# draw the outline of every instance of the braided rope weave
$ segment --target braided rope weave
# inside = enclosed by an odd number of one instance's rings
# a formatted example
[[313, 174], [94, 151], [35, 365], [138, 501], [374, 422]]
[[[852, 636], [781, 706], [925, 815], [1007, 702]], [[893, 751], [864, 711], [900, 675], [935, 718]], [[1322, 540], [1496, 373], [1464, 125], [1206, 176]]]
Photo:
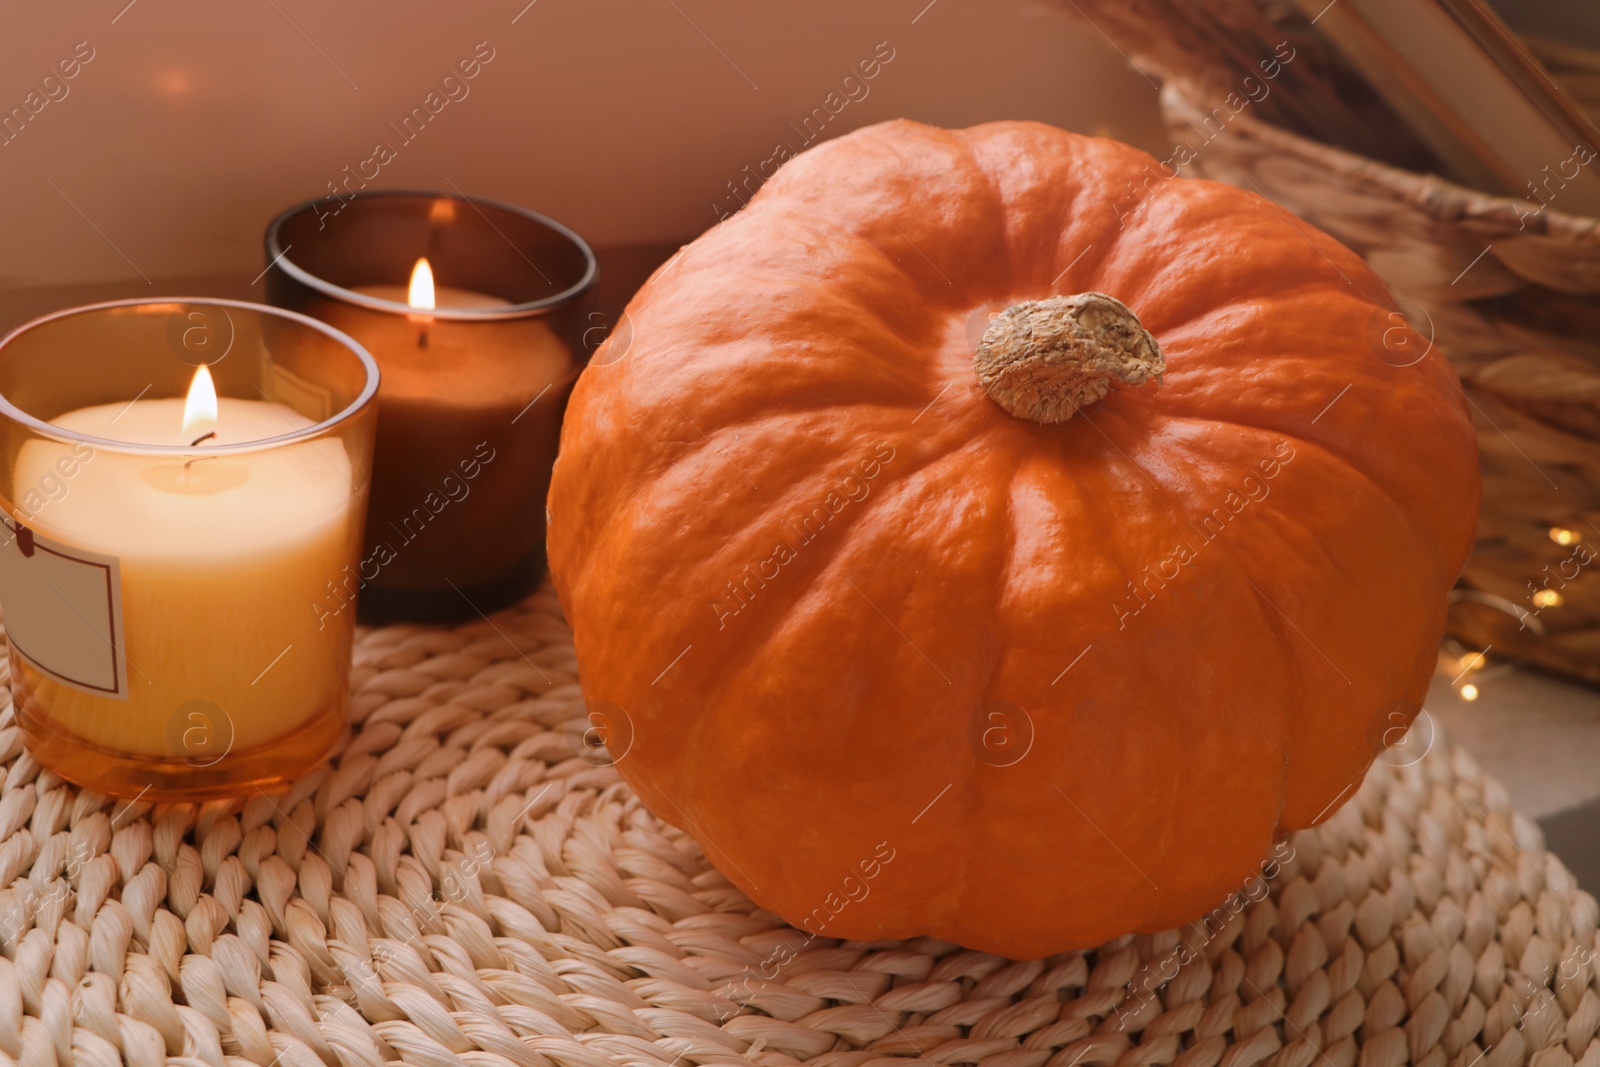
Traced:
[[570, 636], [548, 589], [494, 619], [452, 629], [397, 626], [363, 632], [358, 643], [351, 730], [336, 759], [284, 796], [200, 807], [117, 803], [67, 784], [23, 753], [8, 709], [0, 726], [0, 1062], [37, 1067], [181, 1064], [375, 1067], [387, 1060], [434, 1067], [680, 1067], [685, 1064], [844, 1067], [911, 1060], [990, 1067], [1101, 1067], [1116, 1064], [1192, 1067], [1600, 1067], [1596, 905], [1467, 756], [1440, 743], [1410, 767], [1378, 763], [1359, 792], [1322, 826], [1278, 845], [1278, 859], [1202, 924], [1031, 962], [1013, 962], [928, 939], [864, 944], [809, 938], [758, 909], [709, 866], [692, 840], [648, 814], [611, 768], [584, 757], [582, 709]]

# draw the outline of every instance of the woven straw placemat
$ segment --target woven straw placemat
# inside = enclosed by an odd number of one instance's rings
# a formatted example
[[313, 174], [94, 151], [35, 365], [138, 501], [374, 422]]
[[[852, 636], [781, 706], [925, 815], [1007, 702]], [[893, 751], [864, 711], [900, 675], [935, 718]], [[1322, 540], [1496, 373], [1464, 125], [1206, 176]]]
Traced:
[[1319, 829], [1294, 834], [1255, 878], [1201, 924], [1032, 962], [1013, 962], [928, 939], [867, 944], [808, 937], [755, 907], [712, 868], [689, 838], [651, 816], [603, 760], [586, 748], [574, 653], [556, 601], [546, 589], [517, 608], [457, 629], [396, 626], [362, 632], [357, 649], [351, 732], [336, 759], [283, 796], [199, 807], [117, 803], [68, 785], [23, 753], [8, 709], [0, 723], [0, 1061], [36, 1067], [180, 1064], [375, 1067], [387, 1060], [436, 1067], [681, 1067], [685, 1064], [852, 1066], [883, 1061], [1022, 1067], [1172, 1063], [1181, 1067], [1516, 1067], [1600, 1067], [1595, 907], [1497, 785], [1437, 736], [1423, 759], [1379, 761], [1359, 792]]

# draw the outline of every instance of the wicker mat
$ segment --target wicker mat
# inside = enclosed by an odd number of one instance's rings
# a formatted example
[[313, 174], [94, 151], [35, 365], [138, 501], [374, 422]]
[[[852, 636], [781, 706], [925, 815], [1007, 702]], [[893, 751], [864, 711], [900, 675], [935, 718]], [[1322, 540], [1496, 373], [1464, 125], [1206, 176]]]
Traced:
[[67, 785], [22, 753], [8, 709], [0, 720], [0, 1060], [34, 1067], [162, 1063], [374, 1067], [382, 1063], [562, 1066], [809, 1063], [840, 1067], [891, 1060], [1010, 1067], [1165, 1063], [1188, 1067], [1600, 1066], [1595, 907], [1495, 783], [1438, 737], [1424, 759], [1379, 761], [1360, 792], [1319, 829], [1294, 834], [1262, 876], [1186, 932], [1122, 938], [1095, 951], [1016, 963], [929, 939], [866, 944], [810, 939], [758, 909], [709, 866], [693, 842], [648, 814], [603, 759], [586, 748], [573, 647], [548, 589], [517, 608], [456, 630], [398, 626], [362, 632], [358, 645], [352, 732], [337, 759], [284, 796], [199, 808], [117, 804]]

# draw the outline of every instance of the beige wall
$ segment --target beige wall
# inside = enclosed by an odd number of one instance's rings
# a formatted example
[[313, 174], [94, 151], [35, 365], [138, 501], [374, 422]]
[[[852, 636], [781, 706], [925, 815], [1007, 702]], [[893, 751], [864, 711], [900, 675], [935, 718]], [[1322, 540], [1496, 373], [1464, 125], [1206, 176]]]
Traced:
[[[855, 95], [826, 126], [827, 135], [898, 115], [953, 126], [1006, 117], [1032, 118], [1160, 147], [1153, 91], [1088, 24], [1048, 12], [1028, 0], [904, 0], [730, 3], [717, 0], [543, 0], [429, 5], [412, 0], [380, 5], [303, 0], [96, 0], [87, 4], [9, 5], [0, 16], [0, 110], [48, 101], [0, 150], [0, 286], [9, 289], [96, 282], [151, 282], [213, 274], [252, 277], [260, 267], [259, 231], [278, 208], [321, 193], [372, 158], [380, 140], [394, 149], [372, 186], [459, 188], [522, 203], [565, 220], [598, 245], [690, 236], [715, 221], [717, 205], [733, 206], [726, 184], [768, 158], [812, 109]], [[447, 102], [409, 144], [392, 128], [432, 91]], [[875, 53], [893, 56], [870, 81], [843, 83], [847, 73]], [[476, 51], [489, 58], [469, 81], [443, 78]]]

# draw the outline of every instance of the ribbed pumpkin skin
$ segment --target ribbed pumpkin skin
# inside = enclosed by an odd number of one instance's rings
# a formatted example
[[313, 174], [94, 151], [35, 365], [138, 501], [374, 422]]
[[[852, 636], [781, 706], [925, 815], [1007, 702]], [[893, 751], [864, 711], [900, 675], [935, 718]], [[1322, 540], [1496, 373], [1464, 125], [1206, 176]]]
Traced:
[[[620, 771], [654, 813], [692, 833], [716, 867], [756, 901], [811, 933], [855, 939], [926, 935], [1025, 959], [1192, 920], [1244, 885], [1278, 834], [1326, 818], [1419, 706], [1431, 673], [1448, 590], [1470, 548], [1479, 498], [1475, 436], [1451, 368], [1426, 341], [1407, 331], [1382, 285], [1355, 254], [1259, 197], [1219, 183], [1163, 180], [1136, 212], [1133, 193], [1159, 166], [1137, 149], [1032, 123], [998, 123], [953, 132], [899, 120], [830, 141], [787, 163], [738, 216], [705, 234], [654, 275], [628, 308], [632, 337], [609, 341], [573, 392], [549, 499], [550, 570], [574, 631], [585, 696], [610, 728]], [[973, 340], [991, 312], [1022, 300], [1094, 290], [1128, 304], [1166, 352], [1165, 382], [1114, 391], [1066, 424], [1043, 426], [1010, 416], [984, 394], [972, 372]]]

